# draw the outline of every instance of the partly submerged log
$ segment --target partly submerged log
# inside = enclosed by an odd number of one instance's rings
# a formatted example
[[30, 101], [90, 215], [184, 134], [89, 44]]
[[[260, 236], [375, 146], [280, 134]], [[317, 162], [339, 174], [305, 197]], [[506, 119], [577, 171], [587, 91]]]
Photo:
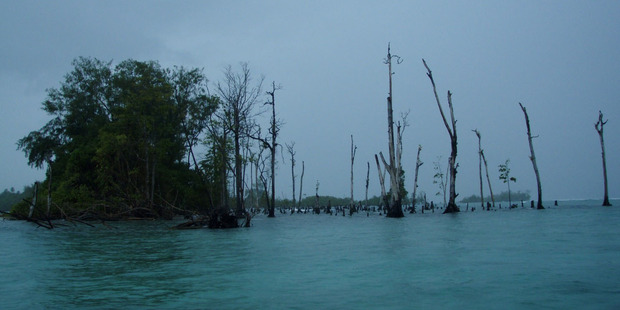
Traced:
[[197, 229], [202, 228], [219, 229], [246, 227], [250, 227], [252, 215], [247, 211], [243, 214], [238, 216], [231, 212], [227, 212], [223, 210], [217, 210], [208, 215], [192, 215], [187, 222], [180, 223], [173, 228], [176, 229]]

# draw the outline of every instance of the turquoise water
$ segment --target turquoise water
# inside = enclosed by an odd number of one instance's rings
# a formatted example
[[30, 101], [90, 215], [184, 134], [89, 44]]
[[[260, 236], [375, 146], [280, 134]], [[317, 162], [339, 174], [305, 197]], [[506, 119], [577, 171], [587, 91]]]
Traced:
[[404, 219], [388, 219], [375, 214], [368, 217], [364, 213], [350, 217], [305, 214], [281, 215], [274, 219], [256, 216], [252, 228], [220, 231], [206, 230], [177, 231], [168, 229], [175, 223], [163, 221], [110, 223], [110, 227], [99, 224], [94, 228], [82, 225], [48, 231], [20, 221], [0, 221], [1, 309], [142, 309], [146, 308], [169, 309], [620, 309], [620, 201], [612, 201], [614, 207], [604, 208], [591, 201], [561, 202], [560, 206], [544, 210], [518, 209], [513, 210], [464, 212], [454, 215], [442, 215], [438, 213], [408, 214]]

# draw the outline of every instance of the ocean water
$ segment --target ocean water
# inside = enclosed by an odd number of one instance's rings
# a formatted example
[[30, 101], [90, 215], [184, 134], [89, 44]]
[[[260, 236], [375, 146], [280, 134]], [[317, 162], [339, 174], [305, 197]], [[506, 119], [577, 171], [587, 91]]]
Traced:
[[254, 217], [252, 227], [232, 230], [170, 230], [174, 222], [162, 221], [115, 222], [93, 228], [83, 225], [47, 230], [26, 222], [0, 220], [0, 309], [620, 309], [620, 201], [615, 200], [612, 207], [600, 207], [598, 201], [560, 201], [558, 206], [542, 210], [522, 209], [468, 212], [452, 215], [443, 215], [438, 213], [408, 214], [403, 219], [388, 219], [375, 214], [357, 214], [351, 217], [305, 214], [279, 215], [275, 218]]

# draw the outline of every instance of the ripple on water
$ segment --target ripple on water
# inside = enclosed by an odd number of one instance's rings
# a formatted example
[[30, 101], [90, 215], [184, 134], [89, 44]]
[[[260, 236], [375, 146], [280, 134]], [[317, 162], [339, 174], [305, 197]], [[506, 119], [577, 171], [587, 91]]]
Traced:
[[123, 308], [252, 309], [261, 308], [302, 309], [333, 308], [344, 309], [377, 308], [387, 309], [442, 308], [564, 309], [569, 308], [591, 309], [618, 308], [620, 304], [620, 238], [615, 228], [620, 218], [620, 212], [609, 208], [576, 206], [539, 211], [527, 209], [486, 212], [461, 213], [457, 215], [417, 214], [401, 219], [388, 219], [377, 216], [281, 215], [274, 219], [255, 217], [252, 228], [227, 231], [198, 230], [184, 231], [169, 230], [170, 222], [143, 222], [113, 223], [111, 228], [99, 225], [95, 228], [81, 226], [63, 228], [51, 231], [36, 229], [28, 223], [0, 221], [3, 278], [0, 288], [7, 297], [0, 302], [0, 308]]

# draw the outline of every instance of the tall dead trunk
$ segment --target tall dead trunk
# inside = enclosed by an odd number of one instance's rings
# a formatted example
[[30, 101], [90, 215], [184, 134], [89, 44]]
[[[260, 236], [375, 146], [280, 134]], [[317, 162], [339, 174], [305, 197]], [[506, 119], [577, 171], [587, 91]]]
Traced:
[[395, 148], [394, 135], [393, 109], [392, 102], [393, 97], [392, 88], [392, 58], [396, 58], [399, 64], [401, 61], [400, 57], [396, 55], [392, 55], [390, 51], [390, 46], [388, 43], [388, 53], [384, 63], [388, 65], [389, 87], [389, 94], [387, 99], [388, 137], [389, 165], [388, 165], [380, 152], [380, 154], [390, 176], [390, 200], [387, 217], [398, 218], [404, 216], [402, 209], [402, 201], [400, 195], [400, 177], [401, 167], [399, 162], [397, 162], [397, 156]]
[[606, 159], [603, 134], [604, 126], [608, 120], [603, 121], [603, 115], [601, 111], [599, 111], [599, 118], [596, 124], [595, 123], [595, 128], [599, 135], [601, 145], [602, 153], [603, 174], [604, 178], [604, 197], [603, 206], [611, 206], [611, 203], [609, 202], [608, 191], [607, 168], [606, 170]]
[[296, 203], [296, 199], [295, 192], [296, 194], [295, 187], [295, 175], [294, 171], [295, 163], [295, 159], [294, 157], [296, 153], [294, 150], [295, 141], [290, 144], [286, 144], [287, 150], [288, 151], [290, 156], [291, 156], [291, 166], [292, 186], [292, 206], [295, 207]]
[[481, 141], [481, 137], [480, 133], [477, 129], [473, 129], [475, 130], [472, 130], [476, 135], [478, 139], [479, 144], [478, 142], [479, 150], [478, 148], [479, 162], [479, 177], [480, 193], [481, 209], [484, 209], [484, 200], [483, 187], [482, 166], [482, 156]]
[[487, 162], [484, 154], [484, 150], [481, 150], [480, 153], [485, 167], [487, 183], [488, 183], [489, 190], [492, 202], [492, 205], [494, 209], [495, 207], [495, 202], [489, 175]]
[[419, 169], [423, 164], [423, 163], [420, 159], [420, 155], [422, 148], [421, 144], [418, 147], [416, 162], [416, 166], [414, 174], [414, 182], [412, 196], [412, 212], [414, 212], [415, 211], [416, 199], [418, 175]]
[[271, 130], [270, 128], [271, 138], [271, 144], [269, 148], [271, 153], [271, 190], [271, 194], [270, 198], [271, 200], [268, 217], [275, 217], [275, 167], [276, 145], [277, 147], [276, 141], [277, 135], [279, 131], [279, 127], [277, 123], [275, 111], [275, 91], [281, 88], [275, 85], [275, 82], [272, 82], [272, 91], [267, 91], [267, 93], [271, 98], [271, 102], [266, 103], [272, 105]]
[[526, 124], [528, 140], [529, 145], [531, 154], [530, 159], [532, 163], [536, 178], [538, 194], [537, 209], [544, 209], [542, 202], [542, 193], [540, 177], [539, 172], [537, 165], [532, 141], [534, 137], [532, 137], [530, 127], [529, 117], [527, 113], [526, 109], [520, 102], [519, 104], [524, 114]]
[[302, 162], [302, 170], [300, 178], [299, 198], [298, 201], [298, 208], [301, 208], [302, 196], [303, 176], [304, 177], [305, 164], [303, 160]]
[[367, 163], [367, 174], [365, 190], [365, 208], [368, 208], [368, 197], [369, 179], [369, 175], [370, 165], [368, 161]]
[[355, 206], [354, 199], [354, 174], [353, 169], [354, 165], [354, 161], [357, 147], [354, 145], [353, 136], [352, 134], [351, 136], [351, 159], [350, 180], [350, 186], [351, 184], [350, 191], [350, 213], [351, 215], [354, 211]]
[[243, 198], [244, 200], [243, 173], [243, 159], [241, 153], [241, 134], [240, 115], [240, 111], [235, 111], [234, 120], [234, 125], [233, 136], [234, 140], [235, 162], [235, 182], [236, 204], [236, 212], [238, 216], [244, 213]]
[[432, 72], [423, 58], [423, 63], [427, 70], [427, 74], [432, 84], [434, 94], [442, 119], [450, 137], [451, 145], [451, 154], [449, 160], [449, 176], [450, 180], [449, 195], [449, 201], [444, 213], [452, 213], [460, 211], [455, 201], [457, 196], [455, 188], [455, 183], [458, 165], [456, 162], [457, 152], [457, 141], [456, 120], [453, 113], [452, 94], [449, 90], [447, 93], [448, 107], [450, 112], [451, 122], [451, 126], [449, 125], [443, 110], [436, 90], [436, 86], [432, 74]]
[[47, 210], [46, 215], [49, 219], [50, 214], [50, 210], [52, 202], [51, 191], [52, 193], [52, 186], [51, 188], [52, 182], [52, 168], [51, 161], [48, 160], [47, 162], [48, 166], [48, 184], [47, 203]]
[[495, 202], [491, 184], [489, 175], [487, 162], [484, 154], [484, 150], [481, 147], [481, 135], [479, 131], [475, 128], [474, 132], [478, 138], [479, 144], [479, 160], [480, 182], [480, 189], [481, 205], [484, 210], [483, 182], [482, 179], [482, 164], [484, 164], [486, 175], [487, 182], [492, 202], [493, 207], [495, 207]]
[[[316, 183], [315, 196], [315, 208], [319, 208], [320, 207], [319, 202], [319, 196], [318, 192], [319, 188], [319, 182], [318, 179]], [[330, 211], [331, 213], [331, 210], [327, 210]]]
[[215, 206], [219, 209], [229, 210], [228, 174], [228, 152], [227, 148], [228, 134], [228, 130], [223, 130], [221, 136], [216, 136], [216, 149], [218, 154], [214, 154], [214, 156], [219, 155], [219, 161], [220, 167], [218, 167], [219, 177], [220, 193], [219, 191], [220, 200], [219, 206]]
[[381, 166], [379, 162], [378, 156], [375, 153], [375, 159], [377, 167], [381, 191], [381, 202], [382, 200], [384, 206], [388, 207], [387, 200], [387, 195], [385, 187], [385, 172], [381, 170]]
[[252, 157], [250, 169], [250, 190], [252, 201], [252, 208], [257, 209], [259, 208], [258, 199], [257, 193], [258, 191], [258, 186], [259, 176], [258, 178], [259, 168], [260, 154], [255, 158], [254, 159], [254, 154], [250, 157]]

